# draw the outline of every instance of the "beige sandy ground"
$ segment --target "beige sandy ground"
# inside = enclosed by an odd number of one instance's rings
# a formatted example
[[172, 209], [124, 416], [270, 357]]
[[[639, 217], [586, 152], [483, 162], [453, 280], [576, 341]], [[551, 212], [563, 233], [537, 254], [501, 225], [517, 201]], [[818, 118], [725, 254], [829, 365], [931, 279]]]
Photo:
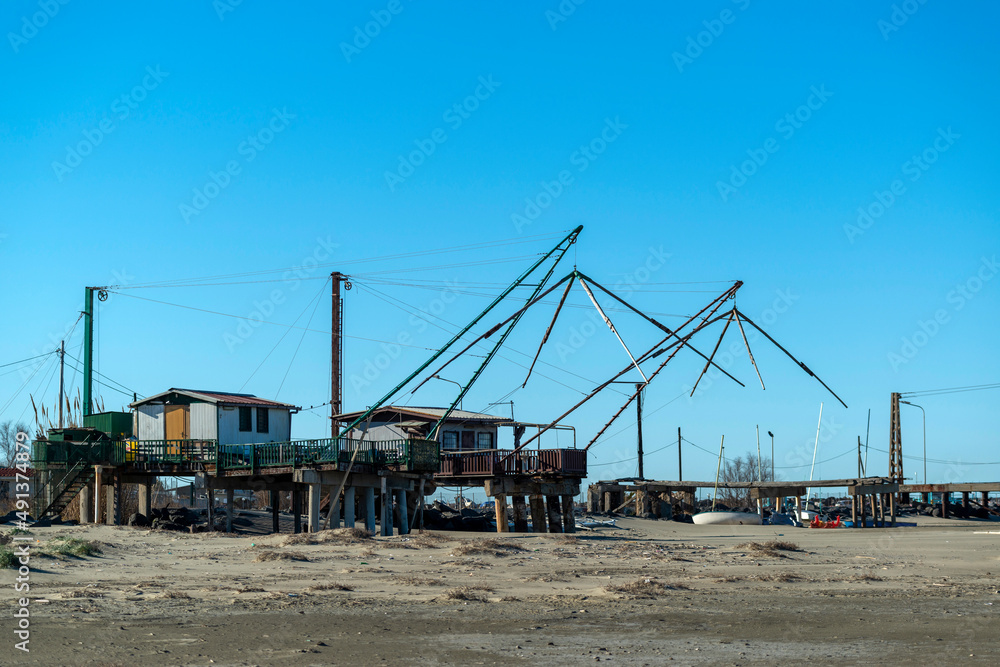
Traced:
[[[818, 530], [763, 526], [707, 527], [626, 518], [618, 526], [570, 536], [514, 535], [501, 537], [501, 548], [486, 541], [495, 536], [443, 533], [357, 540], [337, 533], [324, 533], [297, 544], [304, 536], [253, 536], [197, 535], [100, 526], [36, 529], [33, 535], [43, 542], [60, 534], [102, 542], [102, 556], [64, 560], [34, 559], [31, 594], [49, 600], [32, 605], [30, 654], [13, 650], [14, 571], [0, 573], [3, 637], [0, 664], [54, 665], [301, 665], [356, 664], [571, 665], [609, 662], [613, 665], [790, 664], [1000, 664], [1000, 535], [974, 532], [1000, 529], [999, 523], [923, 519], [919, 528]], [[802, 550], [759, 553], [738, 545], [774, 540], [791, 542]]]

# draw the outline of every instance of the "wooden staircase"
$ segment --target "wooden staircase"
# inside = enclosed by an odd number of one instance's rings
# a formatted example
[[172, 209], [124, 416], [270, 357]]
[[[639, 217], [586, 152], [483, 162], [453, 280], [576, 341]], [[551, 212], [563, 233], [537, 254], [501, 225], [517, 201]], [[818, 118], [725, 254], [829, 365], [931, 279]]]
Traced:
[[38, 491], [34, 500], [33, 515], [36, 520], [48, 515], [58, 516], [80, 492], [83, 487], [93, 481], [95, 476], [94, 466], [86, 461], [79, 461], [65, 471], [63, 475], [54, 479]]

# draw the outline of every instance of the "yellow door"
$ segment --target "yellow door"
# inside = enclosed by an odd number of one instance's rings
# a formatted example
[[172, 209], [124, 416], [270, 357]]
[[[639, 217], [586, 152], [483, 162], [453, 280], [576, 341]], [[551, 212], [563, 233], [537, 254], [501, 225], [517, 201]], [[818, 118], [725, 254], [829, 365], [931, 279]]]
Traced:
[[[189, 439], [190, 419], [190, 406], [182, 405], [173, 405], [171, 406], [165, 406], [165, 439], [169, 441], [184, 440]], [[169, 443], [167, 447], [167, 456], [179, 456], [181, 452], [179, 443]]]

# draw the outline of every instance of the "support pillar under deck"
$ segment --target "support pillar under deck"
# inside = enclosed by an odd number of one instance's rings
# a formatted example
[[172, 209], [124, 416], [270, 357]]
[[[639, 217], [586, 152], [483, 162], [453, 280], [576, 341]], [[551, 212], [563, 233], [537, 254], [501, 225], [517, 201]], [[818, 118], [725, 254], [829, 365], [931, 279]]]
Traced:
[[543, 496], [539, 495], [531, 495], [529, 500], [532, 523], [532, 532], [538, 533], [542, 533], [546, 532], [545, 502]]

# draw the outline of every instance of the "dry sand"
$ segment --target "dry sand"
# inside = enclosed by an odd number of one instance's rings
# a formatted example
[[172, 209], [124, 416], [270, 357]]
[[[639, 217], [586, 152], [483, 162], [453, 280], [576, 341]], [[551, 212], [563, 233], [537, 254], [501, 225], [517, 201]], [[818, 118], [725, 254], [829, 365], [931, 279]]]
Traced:
[[[492, 535], [433, 532], [402, 537], [363, 539], [335, 530], [311, 536], [190, 534], [101, 526], [44, 528], [32, 531], [41, 544], [58, 534], [98, 541], [104, 552], [95, 557], [32, 560], [31, 595], [49, 600], [32, 605], [30, 654], [13, 650], [14, 570], [1, 573], [6, 645], [0, 651], [3, 665], [310, 665], [351, 664], [576, 665], [610, 661], [612, 665], [791, 664], [1000, 664], [997, 621], [1000, 608], [1000, 535], [974, 533], [998, 529], [998, 523], [922, 519], [918, 528], [814, 530], [779, 526], [698, 526], [624, 518], [618, 526], [572, 535]], [[800, 550], [757, 550], [744, 544], [784, 541]]]

